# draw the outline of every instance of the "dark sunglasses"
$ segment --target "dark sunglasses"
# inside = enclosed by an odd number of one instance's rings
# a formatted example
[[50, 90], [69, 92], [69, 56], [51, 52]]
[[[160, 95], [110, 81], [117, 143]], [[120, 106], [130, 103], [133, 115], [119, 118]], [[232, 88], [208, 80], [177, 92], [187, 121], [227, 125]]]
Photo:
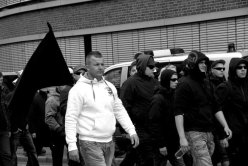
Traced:
[[239, 70], [243, 69], [247, 69], [247, 66], [237, 66], [236, 70], [237, 69]]
[[213, 69], [215, 69], [221, 71], [221, 70], [225, 71], [225, 68], [221, 67], [217, 67]]
[[174, 78], [170, 79], [172, 82], [174, 82], [178, 80], [177, 78]]
[[156, 67], [153, 65], [148, 65], [147, 67], [151, 69], [154, 69]]
[[77, 72], [73, 74], [77, 75], [80, 75], [82, 73], [80, 72]]

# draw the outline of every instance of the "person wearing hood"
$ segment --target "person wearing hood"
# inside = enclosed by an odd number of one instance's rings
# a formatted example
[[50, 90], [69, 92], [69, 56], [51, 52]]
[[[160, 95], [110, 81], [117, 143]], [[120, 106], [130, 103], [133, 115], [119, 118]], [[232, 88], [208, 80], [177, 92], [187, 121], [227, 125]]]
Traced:
[[[102, 54], [97, 51], [91, 51], [86, 57], [86, 63], [87, 71], [77, 82], [71, 89], [69, 93], [65, 121], [66, 140], [68, 145], [69, 157], [71, 159], [79, 162], [79, 152], [81, 153], [85, 162], [85, 166], [111, 166], [114, 155], [114, 148], [115, 146], [112, 138], [116, 128], [116, 119], [127, 133], [129, 134], [133, 147], [137, 147], [139, 143], [139, 139], [136, 133], [135, 128], [125, 109], [122, 104], [122, 103], [117, 94], [117, 90], [113, 84], [105, 80], [103, 76], [104, 70], [104, 60]], [[80, 151], [78, 149], [76, 144], [77, 140], [77, 133], [79, 141]]]
[[222, 145], [226, 147], [230, 144], [227, 150], [229, 155], [230, 165], [242, 165], [247, 162], [248, 152], [247, 154], [248, 144], [248, 92], [247, 75], [247, 71], [248, 63], [245, 59], [239, 58], [232, 58], [229, 65], [228, 81], [223, 83], [218, 86], [215, 92], [216, 98], [219, 105], [219, 109], [223, 111], [229, 126], [233, 133], [232, 139], [228, 140], [223, 138]]
[[185, 154], [189, 149], [193, 159], [193, 165], [198, 166], [212, 166], [211, 155], [213, 154], [214, 148], [213, 134], [212, 134], [214, 127], [214, 115], [222, 126], [227, 135], [231, 138], [232, 133], [227, 124], [222, 111], [218, 111], [216, 102], [214, 98], [214, 95], [209, 83], [206, 79], [207, 71], [209, 63], [209, 58], [204, 54], [198, 51], [193, 50], [189, 54], [187, 59], [188, 71], [188, 75], [185, 77], [183, 82], [179, 83], [175, 93], [175, 117], [176, 125], [179, 136], [181, 149]]
[[[219, 137], [219, 131], [222, 131], [222, 127], [216, 120], [215, 124], [215, 128], [214, 135], [215, 148], [214, 152], [212, 156], [212, 161], [214, 166], [217, 166], [219, 162], [222, 166], [228, 166], [229, 164], [229, 159], [227, 153], [226, 148], [222, 147], [221, 145], [221, 141]], [[217, 86], [226, 81], [225, 74], [224, 76], [225, 66], [225, 61], [221, 59], [213, 62], [212, 61], [211, 68], [209, 79], [211, 85], [214, 92], [216, 90]]]
[[177, 159], [174, 155], [178, 149], [179, 145], [179, 141], [177, 132], [175, 124], [174, 111], [173, 112], [174, 107], [173, 102], [174, 104], [174, 92], [178, 83], [178, 76], [175, 70], [168, 69], [164, 69], [160, 75], [160, 84], [156, 90], [151, 102], [149, 114], [150, 132], [153, 138], [154, 144], [162, 157], [166, 159], [165, 165], [168, 159], [172, 166], [185, 166], [183, 158]]
[[149, 109], [155, 86], [158, 86], [158, 81], [154, 77], [154, 73], [155, 63], [152, 55], [148, 55], [143, 53], [137, 57], [136, 61], [136, 65], [137, 73], [127, 79], [122, 85], [120, 93], [120, 97], [130, 117], [134, 123], [137, 130], [138, 135], [140, 139], [140, 145], [136, 148], [137, 160], [137, 164], [141, 166], [149, 166], [153, 165], [154, 157], [154, 150], [151, 137], [149, 133], [149, 118], [148, 120]]

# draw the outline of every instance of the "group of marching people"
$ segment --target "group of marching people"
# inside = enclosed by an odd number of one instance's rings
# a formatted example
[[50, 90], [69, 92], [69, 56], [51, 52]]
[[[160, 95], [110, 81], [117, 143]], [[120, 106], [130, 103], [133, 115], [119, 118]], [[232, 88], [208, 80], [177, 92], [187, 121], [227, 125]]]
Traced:
[[[27, 154], [28, 160], [27, 165], [38, 166], [37, 152], [41, 154], [44, 138], [48, 137], [48, 146], [51, 148], [54, 166], [61, 166], [63, 161], [64, 145], [68, 148], [69, 165], [104, 166], [111, 166], [114, 156], [115, 143], [112, 138], [117, 120], [128, 135], [131, 144], [120, 166], [166, 166], [168, 159], [172, 166], [209, 166], [221, 164], [225, 166], [241, 165], [246, 162], [248, 143], [248, 80], [247, 76], [248, 58], [232, 58], [229, 65], [227, 81], [224, 76], [225, 66], [225, 60], [218, 60], [211, 63], [207, 56], [201, 52], [192, 50], [183, 63], [180, 72], [178, 67], [170, 64], [161, 69], [159, 74], [154, 73], [157, 67], [152, 54], [149, 52], [137, 53], [131, 67], [130, 76], [122, 85], [119, 97], [115, 86], [103, 78], [104, 68], [104, 62], [102, 54], [97, 51], [90, 52], [86, 58], [87, 71], [84, 67], [75, 68], [72, 73], [75, 80], [75, 85], [69, 85], [40, 89], [36, 94], [26, 121], [23, 126], [15, 126], [15, 122], [10, 123], [11, 112], [7, 106], [12, 93], [3, 82], [3, 77], [0, 73], [0, 156], [0, 165], [7, 166], [17, 166], [16, 150], [19, 145], [23, 146]], [[184, 156], [176, 158], [175, 153], [180, 149]], [[49, 131], [47, 134], [40, 131]]]
[[[248, 83], [247, 72], [248, 62], [246, 57], [240, 58], [232, 58], [229, 65], [228, 76], [227, 80], [224, 75], [225, 67], [225, 61], [221, 59], [210, 63], [209, 58], [201, 52], [194, 50], [189, 53], [187, 60], [186, 58], [179, 70], [175, 65], [170, 64], [160, 70], [157, 81], [153, 72], [156, 70], [156, 65], [151, 55], [142, 54], [134, 61], [137, 72], [126, 81], [121, 88], [120, 97], [136, 128], [140, 141], [139, 146], [135, 149], [131, 149], [127, 152], [126, 156], [120, 166], [130, 166], [135, 164], [139, 166], [165, 166], [168, 159], [173, 166], [208, 166], [215, 165], [228, 166], [241, 165], [246, 162], [248, 143]], [[175, 153], [180, 149], [184, 155], [183, 157], [176, 158]]]

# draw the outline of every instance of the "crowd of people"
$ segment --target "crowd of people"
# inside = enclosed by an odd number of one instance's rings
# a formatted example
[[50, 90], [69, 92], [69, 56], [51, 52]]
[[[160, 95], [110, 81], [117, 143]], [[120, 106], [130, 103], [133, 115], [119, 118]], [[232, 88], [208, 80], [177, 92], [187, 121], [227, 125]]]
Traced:
[[[38, 156], [44, 154], [44, 147], [50, 147], [52, 154], [53, 166], [63, 166], [64, 146], [68, 149], [68, 166], [115, 166], [114, 158], [117, 140], [113, 138], [117, 126], [121, 127], [121, 131], [130, 142], [128, 142], [124, 158], [119, 166], [166, 166], [169, 161], [172, 166], [236, 166], [246, 162], [248, 143], [248, 83], [247, 74], [248, 60], [244, 58], [232, 58], [229, 65], [228, 78], [224, 76], [226, 62], [222, 59], [213, 62], [203, 53], [193, 49], [180, 67], [170, 63], [159, 70], [151, 52], [141, 52], [136, 54], [130, 67], [129, 78], [122, 84], [119, 96], [115, 86], [104, 78], [104, 57], [99, 51], [92, 51], [86, 57], [86, 66], [80, 65], [69, 69], [74, 79], [74, 84], [50, 87], [39, 89], [35, 95], [30, 107], [29, 113], [23, 126], [16, 126], [11, 117], [11, 110], [8, 110], [8, 103], [13, 93], [3, 82], [3, 76], [0, 72], [0, 166], [17, 166], [17, 158], [16, 153], [18, 146], [23, 146], [28, 158], [27, 166], [39, 166]], [[183, 153], [183, 157], [176, 157], [175, 153], [179, 150]]]

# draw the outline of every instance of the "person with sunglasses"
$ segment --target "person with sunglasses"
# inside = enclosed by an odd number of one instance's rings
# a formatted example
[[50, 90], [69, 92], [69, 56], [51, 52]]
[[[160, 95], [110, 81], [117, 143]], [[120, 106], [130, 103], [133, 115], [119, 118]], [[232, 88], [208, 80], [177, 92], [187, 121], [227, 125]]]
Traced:
[[[223, 142], [222, 143], [222, 139], [219, 135], [220, 130], [222, 130], [222, 129], [221, 125], [217, 122], [215, 124], [215, 131], [213, 132], [214, 136], [215, 148], [212, 158], [213, 165], [216, 166], [219, 164], [221, 164], [221, 166], [229, 166], [229, 160], [226, 148], [221, 145]], [[213, 93], [216, 90], [217, 86], [226, 81], [226, 79], [224, 75], [225, 67], [225, 61], [221, 59], [213, 62], [212, 61], [211, 68], [209, 79]]]
[[230, 165], [243, 165], [243, 163], [247, 163], [247, 159], [248, 155], [247, 151], [248, 147], [248, 95], [247, 72], [247, 68], [248, 64], [247, 60], [240, 58], [231, 58], [229, 66], [228, 81], [220, 84], [217, 88], [215, 92], [216, 100], [219, 105], [219, 109], [222, 110], [226, 118], [227, 122], [230, 127], [232, 131], [233, 135], [231, 139], [223, 139], [223, 146], [227, 147], [228, 156], [230, 161]]
[[216, 102], [213, 94], [211, 90], [209, 82], [207, 80], [207, 74], [209, 63], [209, 59], [206, 55], [198, 51], [194, 50], [189, 53], [187, 60], [188, 73], [183, 82], [179, 83], [176, 89], [175, 94], [175, 120], [180, 142], [180, 147], [184, 154], [189, 150], [193, 159], [193, 166], [213, 166], [211, 158], [214, 150], [213, 131], [215, 125], [214, 120], [215, 116], [223, 127], [224, 132], [231, 137], [231, 131], [228, 126], [222, 111], [218, 110]]
[[159, 154], [159, 160], [158, 158], [159, 163], [154, 164], [157, 165], [166, 165], [168, 159], [172, 166], [185, 166], [183, 159], [184, 158], [176, 159], [175, 154], [178, 149], [179, 145], [179, 141], [175, 123], [174, 112], [174, 93], [178, 83], [178, 76], [175, 70], [170, 69], [166, 69], [161, 72], [160, 77], [160, 85], [156, 88], [155, 93], [152, 99], [149, 111], [149, 130], [151, 134], [154, 141], [154, 146]]
[[158, 85], [158, 81], [154, 77], [155, 66], [155, 62], [153, 56], [143, 53], [141, 53], [136, 60], [136, 65], [137, 73], [127, 79], [122, 85], [120, 93], [120, 97], [125, 107], [137, 130], [137, 133], [140, 139], [140, 145], [135, 149], [137, 156], [136, 164], [140, 166], [152, 166], [154, 159], [154, 152], [153, 143], [150, 135], [148, 131], [148, 124], [149, 120], [148, 118], [149, 106], [154, 92], [154, 88]]

